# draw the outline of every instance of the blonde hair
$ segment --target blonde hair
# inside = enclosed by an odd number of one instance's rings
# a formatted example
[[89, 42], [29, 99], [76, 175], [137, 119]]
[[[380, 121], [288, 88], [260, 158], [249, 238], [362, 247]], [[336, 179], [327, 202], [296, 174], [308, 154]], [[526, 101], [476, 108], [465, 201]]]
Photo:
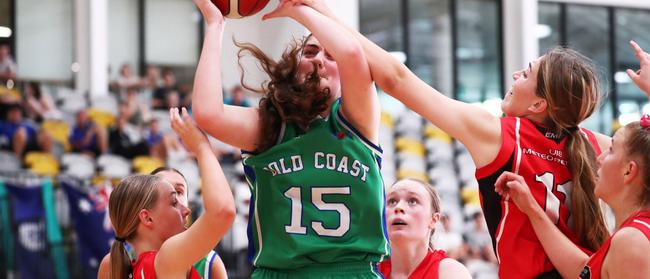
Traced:
[[139, 210], [152, 208], [155, 204], [158, 198], [158, 186], [163, 180], [155, 175], [133, 175], [123, 179], [111, 194], [109, 200], [109, 213], [112, 225], [115, 231], [116, 239], [113, 243], [110, 250], [111, 268], [111, 278], [116, 279], [128, 279], [131, 271], [131, 262], [129, 256], [124, 247], [124, 242], [134, 238], [139, 224]]

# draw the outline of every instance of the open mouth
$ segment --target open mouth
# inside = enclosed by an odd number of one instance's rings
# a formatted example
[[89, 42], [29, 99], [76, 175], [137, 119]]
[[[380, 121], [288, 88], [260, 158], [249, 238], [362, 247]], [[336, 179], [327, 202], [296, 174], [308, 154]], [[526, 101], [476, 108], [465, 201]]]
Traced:
[[406, 222], [400, 219], [397, 219], [393, 221], [391, 225], [394, 226], [406, 226], [407, 224]]

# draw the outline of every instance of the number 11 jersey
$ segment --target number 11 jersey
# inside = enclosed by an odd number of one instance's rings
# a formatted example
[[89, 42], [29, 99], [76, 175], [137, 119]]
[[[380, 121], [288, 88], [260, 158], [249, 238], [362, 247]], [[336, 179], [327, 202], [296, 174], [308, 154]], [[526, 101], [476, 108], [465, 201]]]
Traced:
[[366, 139], [342, 117], [339, 100], [333, 104], [328, 118], [314, 120], [306, 134], [294, 125], [283, 125], [277, 145], [259, 154], [248, 154], [243, 151], [245, 173], [252, 193], [248, 229], [250, 255], [255, 266], [276, 269], [294, 269], [316, 264], [332, 264], [346, 262], [380, 262], [389, 252], [384, 212], [385, 204], [384, 185], [380, 173], [381, 149]]

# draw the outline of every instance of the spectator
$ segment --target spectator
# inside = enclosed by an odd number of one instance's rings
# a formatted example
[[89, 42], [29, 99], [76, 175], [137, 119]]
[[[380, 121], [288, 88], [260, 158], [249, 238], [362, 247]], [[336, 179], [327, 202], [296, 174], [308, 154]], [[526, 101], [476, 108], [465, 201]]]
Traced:
[[230, 105], [245, 107], [249, 107], [251, 106], [249, 102], [246, 98], [244, 90], [242, 86], [237, 85], [232, 88], [231, 93], [231, 97], [229, 98], [225, 98], [224, 103]]
[[73, 152], [85, 153], [92, 156], [98, 156], [107, 152], [108, 146], [107, 132], [104, 128], [94, 123], [88, 116], [86, 110], [82, 110], [76, 113], [76, 122], [69, 137], [69, 141], [72, 147]]
[[7, 114], [6, 121], [0, 121], [0, 148], [7, 150], [13, 151], [18, 158], [21, 158], [25, 151], [33, 151], [40, 150], [48, 153], [52, 153], [53, 141], [52, 136], [42, 130], [38, 130], [28, 122], [23, 120], [22, 115], [22, 110], [20, 104], [14, 104], [7, 109]]
[[[130, 159], [142, 155], [147, 155], [149, 154], [147, 145], [142, 138], [137, 128], [128, 123], [127, 116], [121, 113], [114, 127], [110, 129], [109, 136], [109, 149], [111, 153]], [[123, 104], [121, 107], [121, 112], [126, 108]]]
[[44, 120], [51, 119], [61, 119], [62, 115], [60, 111], [57, 108], [51, 96], [46, 92], [41, 91], [40, 84], [37, 82], [27, 82], [24, 91], [25, 96], [24, 100], [25, 108], [28, 117], [40, 123]]
[[0, 82], [4, 83], [8, 80], [12, 80], [16, 78], [17, 66], [14, 60], [11, 55], [9, 46], [5, 44], [0, 45]]
[[145, 133], [145, 140], [147, 147], [148, 145], [149, 154], [154, 157], [161, 159], [164, 162], [166, 157], [165, 152], [165, 146], [163, 142], [164, 136], [160, 129], [160, 122], [156, 119], [152, 119], [149, 124], [149, 129]]
[[161, 78], [160, 70], [157, 66], [153, 65], [148, 65], [146, 70], [146, 74], [142, 81], [142, 84], [145, 89], [150, 89], [148, 90], [154, 91], [162, 85]]
[[114, 90], [119, 94], [121, 100], [125, 99], [125, 94], [127, 90], [132, 89], [138, 90], [142, 87], [142, 83], [141, 78], [134, 74], [131, 65], [126, 63], [121, 66], [119, 75], [115, 81], [114, 80], [113, 86]]
[[[163, 85], [155, 90], [153, 94], [152, 104], [153, 110], [159, 109], [166, 110], [170, 107], [168, 103], [168, 96], [172, 91], [176, 91], [176, 94], [178, 94], [178, 87], [176, 78], [174, 72], [170, 69], [165, 69], [163, 72]], [[177, 97], [180, 98], [180, 96]]]
[[127, 121], [131, 124], [138, 126], [140, 126], [149, 121], [151, 117], [150, 113], [149, 108], [142, 103], [138, 98], [138, 90], [134, 88], [128, 88], [127, 91], [126, 97], [122, 105], [124, 105], [124, 109], [120, 108], [121, 109], [120, 114], [126, 117]]
[[444, 213], [441, 217], [441, 223], [442, 227], [436, 233], [432, 239], [433, 241], [433, 246], [437, 249], [444, 250], [449, 257], [456, 259], [462, 258], [465, 255], [462, 255], [463, 247], [463, 239], [461, 234], [451, 228], [450, 216]]

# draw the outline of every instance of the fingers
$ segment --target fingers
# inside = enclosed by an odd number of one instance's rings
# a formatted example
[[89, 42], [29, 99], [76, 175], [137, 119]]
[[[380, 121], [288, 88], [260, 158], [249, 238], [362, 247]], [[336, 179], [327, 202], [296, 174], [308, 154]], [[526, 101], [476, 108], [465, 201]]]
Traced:
[[630, 41], [631, 46], [634, 50], [635, 51], [635, 55], [642, 65], [646, 65], [650, 64], [650, 54], [646, 53], [635, 41]]
[[630, 79], [636, 83], [639, 81], [640, 77], [640, 71], [638, 71], [636, 72], [630, 69], [627, 69], [626, 72], [630, 78]]

